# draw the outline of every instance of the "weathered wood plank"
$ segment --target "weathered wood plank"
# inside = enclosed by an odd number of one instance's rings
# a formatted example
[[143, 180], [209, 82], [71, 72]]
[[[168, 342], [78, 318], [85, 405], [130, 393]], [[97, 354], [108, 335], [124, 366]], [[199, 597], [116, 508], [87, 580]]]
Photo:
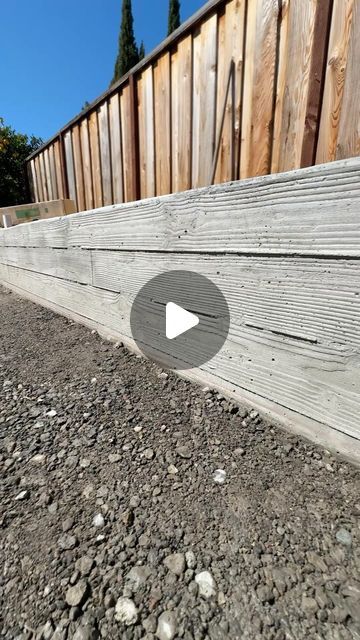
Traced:
[[94, 201], [94, 207], [102, 207], [103, 205], [102, 185], [101, 168], [99, 144], [98, 125], [98, 115], [96, 111], [90, 115], [89, 122], [89, 130], [90, 148], [91, 160], [92, 178]]
[[343, 96], [343, 102], [340, 116], [339, 129], [336, 158], [339, 159], [360, 155], [360, 75], [359, 71], [360, 63], [360, 0], [356, 0], [354, 6], [348, 54], [348, 58]]
[[275, 74], [277, 50], [277, 26], [279, 6], [278, 0], [253, 0], [248, 4], [246, 34], [246, 42], [242, 123], [240, 173], [241, 178], [269, 173], [271, 164], [271, 145], [275, 83]]
[[103, 200], [103, 205], [108, 205], [113, 203], [112, 188], [111, 163], [110, 151], [109, 128], [108, 103], [105, 103], [99, 107], [98, 114], [99, 136], [102, 180]]
[[199, 33], [193, 37], [193, 113], [192, 136], [192, 187], [196, 188], [210, 184], [211, 178], [215, 139], [216, 113], [217, 39], [217, 15], [215, 14], [202, 24]]
[[141, 198], [151, 197], [155, 195], [155, 143], [154, 120], [154, 105], [153, 82], [153, 70], [150, 65], [143, 73], [137, 82], [138, 104], [139, 130], [139, 147], [140, 169], [140, 180]]
[[[360, 231], [359, 205], [360, 193], [360, 159], [352, 159], [276, 175], [266, 176], [138, 202], [114, 206], [70, 217], [62, 229], [64, 246], [81, 246], [88, 248], [134, 250], [148, 250], [192, 252], [234, 252], [238, 253], [340, 256], [357, 257], [360, 253], [359, 243]], [[45, 221], [26, 225], [26, 231], [16, 228], [5, 230], [0, 236], [7, 246], [53, 246], [52, 242], [60, 242], [60, 230]]]
[[172, 159], [172, 192], [184, 191], [191, 188], [191, 142], [192, 120], [191, 112], [192, 100], [192, 38], [190, 36], [179, 42], [177, 49], [171, 56], [171, 121], [172, 137], [171, 141]]
[[123, 169], [124, 171], [124, 201], [127, 202], [134, 200], [133, 195], [136, 191], [135, 184], [136, 179], [133, 172], [133, 146], [135, 143], [131, 136], [131, 131], [130, 122], [131, 122], [133, 106], [131, 100], [131, 95], [130, 86], [128, 85], [123, 88], [120, 99], [121, 114], [122, 130]]
[[121, 203], [124, 201], [123, 180], [122, 144], [121, 137], [120, 103], [119, 98], [119, 94], [115, 94], [109, 101], [109, 115], [110, 135], [111, 155], [112, 179], [113, 201], [116, 203]]
[[222, 117], [222, 113], [226, 92], [226, 86], [231, 61], [233, 60], [235, 65], [235, 128], [232, 132], [232, 115], [233, 105], [231, 90], [228, 97], [223, 129], [221, 136], [221, 143], [215, 178], [216, 184], [232, 180], [231, 155], [231, 145], [233, 140], [235, 160], [234, 177], [238, 177], [240, 149], [240, 130], [243, 62], [243, 51], [245, 32], [244, 24], [245, 10], [245, 0], [232, 0], [226, 4], [224, 14], [219, 17], [218, 30], [218, 64], [217, 87], [217, 118], [216, 141], [219, 135]]
[[[216, 372], [216, 376], [283, 405], [358, 438], [360, 434], [358, 419], [360, 404], [360, 382], [359, 353], [343, 347], [314, 345], [308, 345], [308, 352], [301, 352], [298, 341], [285, 338], [281, 341], [269, 332], [238, 326], [236, 318], [232, 322], [228, 339], [219, 354], [203, 367], [205, 371]], [[0, 278], [74, 312], [92, 319], [109, 328], [118, 330], [126, 336], [131, 337], [129, 321], [132, 298], [123, 293], [117, 293], [43, 275], [5, 265], [0, 265]], [[193, 348], [197, 353], [197, 345], [194, 341]], [[127, 287], [125, 278], [122, 286]], [[164, 292], [164, 296], [168, 296], [170, 292]], [[230, 300], [230, 312], [233, 304]]]
[[39, 155], [34, 158], [37, 180], [38, 192], [39, 202], [45, 201], [44, 200], [44, 189], [42, 175], [40, 161], [40, 155]]
[[280, 32], [280, 48], [273, 145], [272, 162], [271, 172], [287, 171], [301, 166], [301, 161], [309, 90], [311, 85], [310, 80], [313, 47], [318, 45], [314, 40], [318, 0], [289, 2], [289, 0], [283, 0], [282, 22]]
[[44, 154], [45, 177], [47, 188], [48, 198], [49, 200], [53, 200], [54, 198], [52, 186], [51, 173], [50, 168], [49, 149], [44, 149]]
[[56, 168], [55, 157], [55, 150], [54, 145], [51, 145], [48, 150], [49, 154], [50, 171], [51, 177], [52, 189], [53, 195], [53, 199], [59, 199], [59, 194], [57, 182]]
[[332, 161], [336, 159], [336, 154], [341, 110], [342, 105], [350, 36], [355, 0], [343, 0], [334, 3], [330, 35], [323, 100], [316, 157], [317, 163]]
[[30, 162], [30, 167], [32, 178], [33, 186], [34, 190], [35, 202], [39, 202], [39, 195], [37, 181], [36, 169], [35, 165], [35, 161], [33, 158]]
[[81, 123], [80, 128], [82, 157], [82, 163], [84, 183], [85, 209], [89, 210], [94, 207], [94, 200], [93, 191], [92, 174], [91, 159], [89, 135], [88, 120], [84, 119]]
[[62, 175], [61, 161], [60, 148], [60, 144], [57, 139], [54, 143], [55, 166], [56, 172], [56, 177], [58, 192], [58, 198], [64, 198], [64, 189]]
[[318, 136], [320, 122], [322, 98], [324, 87], [324, 77], [326, 66], [330, 28], [330, 20], [332, 16], [333, 0], [318, 0], [317, 4], [314, 29], [312, 52], [309, 76], [309, 83], [305, 116], [304, 133], [302, 144], [300, 164], [301, 167], [307, 167], [315, 164], [316, 154], [316, 147]]
[[71, 130], [64, 135], [65, 158], [66, 160], [66, 172], [68, 184], [69, 192], [69, 196], [75, 203], [77, 202], [76, 193], [75, 173], [74, 168], [74, 160], [72, 144], [72, 135]]
[[84, 211], [86, 207], [83, 171], [83, 164], [81, 144], [80, 135], [80, 125], [75, 125], [72, 129], [73, 155], [74, 159], [75, 181], [76, 191], [76, 195], [77, 211]]
[[154, 105], [155, 127], [155, 150], [156, 172], [156, 195], [163, 195], [171, 193], [171, 123], [170, 78], [170, 54], [167, 53], [159, 59], [157, 64], [154, 68]]
[[48, 201], [49, 199], [48, 189], [47, 184], [46, 178], [45, 161], [44, 152], [39, 155], [39, 161], [40, 171], [41, 181], [43, 192], [43, 201]]

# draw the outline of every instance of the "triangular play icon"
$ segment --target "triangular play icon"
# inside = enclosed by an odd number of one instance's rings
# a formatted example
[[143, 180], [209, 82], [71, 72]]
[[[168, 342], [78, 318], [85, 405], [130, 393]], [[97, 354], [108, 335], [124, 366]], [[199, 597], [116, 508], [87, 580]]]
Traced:
[[182, 307], [172, 302], [166, 303], [166, 337], [171, 340], [193, 328], [199, 324], [199, 319], [197, 315], [189, 312]]

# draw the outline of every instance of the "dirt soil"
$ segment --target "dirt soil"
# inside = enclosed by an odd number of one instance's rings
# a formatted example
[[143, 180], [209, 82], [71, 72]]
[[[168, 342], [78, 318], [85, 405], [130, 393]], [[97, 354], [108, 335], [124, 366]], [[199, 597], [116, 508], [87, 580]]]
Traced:
[[349, 464], [295, 436], [289, 435], [208, 389], [199, 388], [113, 344], [104, 342], [97, 334], [0, 289], [0, 563], [0, 637], [8, 639], [90, 640], [94, 638], [160, 640], [189, 640], [256, 639], [277, 640], [360, 640], [360, 473]]

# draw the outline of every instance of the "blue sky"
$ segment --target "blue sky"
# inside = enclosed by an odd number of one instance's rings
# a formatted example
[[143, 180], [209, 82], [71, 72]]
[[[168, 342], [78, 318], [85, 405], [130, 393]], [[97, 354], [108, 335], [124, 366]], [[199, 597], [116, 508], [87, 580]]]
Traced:
[[[90, 102], [107, 89], [112, 76], [116, 54], [121, 12], [121, 0], [1, 0], [0, 74], [0, 116], [18, 131], [39, 136], [46, 140], [79, 112], [86, 100]], [[136, 36], [139, 43], [144, 40], [147, 54], [166, 37], [167, 25], [168, 0], [133, 0], [133, 8]], [[181, 0], [181, 16], [184, 21], [203, 5], [206, 0]]]

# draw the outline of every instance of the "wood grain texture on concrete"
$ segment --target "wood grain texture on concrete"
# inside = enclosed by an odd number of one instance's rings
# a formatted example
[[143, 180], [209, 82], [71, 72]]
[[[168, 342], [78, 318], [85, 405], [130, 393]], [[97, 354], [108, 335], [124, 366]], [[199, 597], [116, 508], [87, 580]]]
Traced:
[[[305, 169], [166, 196], [18, 226], [0, 232], [0, 283], [30, 298], [113, 336], [121, 336], [127, 344], [133, 345], [130, 323], [131, 306], [138, 291], [153, 276], [174, 269], [195, 271], [210, 278], [223, 292], [229, 305], [231, 320], [229, 335], [221, 351], [202, 367], [185, 374], [203, 383], [210, 383], [241, 399], [246, 398], [295, 430], [325, 445], [348, 455], [349, 449], [360, 452], [360, 194], [360, 159], [352, 159]], [[198, 295], [199, 313], [212, 302]], [[170, 291], [158, 291], [159, 303], [172, 297]], [[204, 331], [211, 331], [204, 322]]]

